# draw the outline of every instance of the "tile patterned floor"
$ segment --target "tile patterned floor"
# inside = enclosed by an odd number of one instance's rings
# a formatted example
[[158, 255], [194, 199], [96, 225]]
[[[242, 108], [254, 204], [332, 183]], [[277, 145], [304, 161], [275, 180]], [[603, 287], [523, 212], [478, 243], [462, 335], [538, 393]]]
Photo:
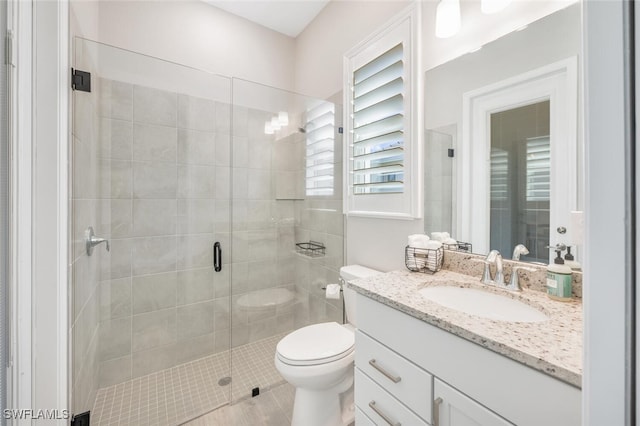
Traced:
[[295, 388], [288, 383], [284, 383], [269, 390], [254, 398], [245, 399], [235, 404], [222, 407], [208, 414], [184, 424], [183, 426], [287, 426], [291, 424], [291, 416], [293, 409], [293, 405], [295, 394]]
[[285, 382], [274, 367], [275, 346], [285, 333], [232, 349], [232, 384], [228, 386], [218, 386], [218, 380], [229, 374], [229, 351], [207, 357], [99, 390], [91, 414], [91, 424], [99, 426], [134, 425], [147, 426], [174, 426], [195, 418], [224, 405], [229, 401], [229, 393], [232, 392], [231, 400], [235, 402], [251, 396], [251, 389], [257, 386], [263, 391]]

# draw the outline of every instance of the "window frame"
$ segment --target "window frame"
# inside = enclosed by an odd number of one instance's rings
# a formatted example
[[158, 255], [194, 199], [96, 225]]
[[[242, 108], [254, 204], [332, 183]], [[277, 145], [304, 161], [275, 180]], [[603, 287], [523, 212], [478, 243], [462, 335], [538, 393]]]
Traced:
[[[417, 0], [344, 55], [343, 95], [344, 99], [344, 132], [345, 136], [344, 151], [344, 213], [349, 216], [388, 218], [411, 220], [422, 217], [422, 183], [420, 177], [421, 158], [423, 135], [422, 128], [421, 77], [420, 44], [421, 4]], [[353, 98], [352, 85], [354, 72], [400, 43], [403, 43], [404, 123], [403, 193], [355, 194], [353, 188], [353, 120]]]

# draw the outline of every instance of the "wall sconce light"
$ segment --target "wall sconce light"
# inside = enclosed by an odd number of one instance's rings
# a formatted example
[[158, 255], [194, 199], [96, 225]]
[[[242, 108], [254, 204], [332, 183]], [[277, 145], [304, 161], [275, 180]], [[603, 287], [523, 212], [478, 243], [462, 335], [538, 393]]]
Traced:
[[491, 14], [496, 13], [502, 10], [508, 6], [511, 2], [511, 0], [481, 0], [481, 9], [482, 13], [487, 14]]
[[461, 25], [460, 3], [459, 0], [440, 0], [436, 10], [435, 36], [439, 38], [447, 38], [457, 34], [460, 29]]
[[274, 134], [274, 129], [271, 124], [271, 121], [267, 121], [265, 124], [264, 131], [265, 134], [270, 135]]
[[280, 111], [278, 114], [278, 118], [279, 124], [283, 127], [288, 126], [289, 122], [288, 113], [284, 111]]

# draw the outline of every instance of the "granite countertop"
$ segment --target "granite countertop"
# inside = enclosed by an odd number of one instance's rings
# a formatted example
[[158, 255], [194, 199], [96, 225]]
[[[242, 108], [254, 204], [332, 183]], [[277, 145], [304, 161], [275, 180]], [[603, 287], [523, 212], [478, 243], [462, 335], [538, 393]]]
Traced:
[[[396, 271], [350, 281], [346, 287], [407, 314], [556, 378], [577, 387], [581, 388], [582, 370], [582, 307], [581, 298], [568, 302], [559, 302], [548, 298], [545, 292], [525, 289], [521, 292], [513, 292], [481, 284], [479, 278], [446, 270], [442, 270], [433, 275], [406, 271]], [[545, 313], [550, 319], [544, 322], [532, 323], [498, 321], [468, 314], [448, 308], [422, 297], [418, 292], [422, 288], [441, 285], [476, 288], [503, 295], [520, 301]]]

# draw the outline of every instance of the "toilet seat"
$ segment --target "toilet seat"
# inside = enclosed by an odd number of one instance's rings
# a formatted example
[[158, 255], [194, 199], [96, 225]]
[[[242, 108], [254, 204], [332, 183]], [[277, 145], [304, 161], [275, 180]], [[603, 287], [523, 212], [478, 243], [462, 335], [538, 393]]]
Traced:
[[277, 357], [285, 364], [297, 366], [308, 366], [326, 364], [344, 358], [354, 351], [354, 333], [336, 322], [329, 322], [307, 326], [290, 333], [279, 342], [276, 349]]

